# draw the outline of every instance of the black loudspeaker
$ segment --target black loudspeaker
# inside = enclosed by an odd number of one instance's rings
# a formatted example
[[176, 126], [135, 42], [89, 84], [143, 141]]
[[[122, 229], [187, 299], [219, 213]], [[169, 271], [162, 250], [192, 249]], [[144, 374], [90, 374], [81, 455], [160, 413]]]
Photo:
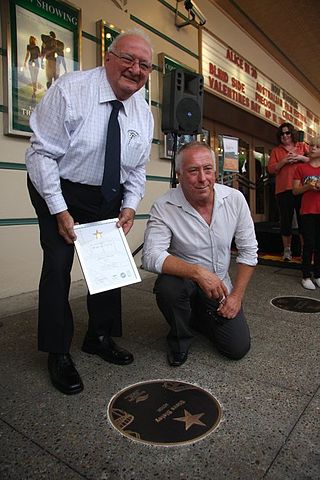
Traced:
[[196, 134], [202, 132], [203, 98], [204, 93], [203, 76], [195, 73], [185, 71], [181, 69], [176, 69], [164, 75], [163, 80], [162, 122], [162, 129], [163, 133], [175, 133], [179, 135], [184, 134]]

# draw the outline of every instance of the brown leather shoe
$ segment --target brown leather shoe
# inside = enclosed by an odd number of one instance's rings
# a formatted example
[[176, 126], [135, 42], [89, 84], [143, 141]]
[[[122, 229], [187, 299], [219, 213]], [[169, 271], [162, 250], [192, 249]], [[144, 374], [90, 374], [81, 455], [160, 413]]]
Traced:
[[60, 391], [65, 394], [75, 394], [79, 393], [84, 389], [83, 384], [80, 376], [77, 371], [70, 355], [71, 354], [63, 354], [49, 353], [48, 360], [48, 368], [50, 376], [51, 381], [54, 387]]
[[91, 354], [95, 354], [99, 356], [104, 360], [110, 363], [121, 365], [127, 365], [133, 362], [134, 358], [132, 354], [126, 350], [121, 348], [114, 342], [112, 338], [108, 337], [99, 338], [95, 337], [91, 337], [87, 334], [84, 340], [82, 347], [82, 351]]

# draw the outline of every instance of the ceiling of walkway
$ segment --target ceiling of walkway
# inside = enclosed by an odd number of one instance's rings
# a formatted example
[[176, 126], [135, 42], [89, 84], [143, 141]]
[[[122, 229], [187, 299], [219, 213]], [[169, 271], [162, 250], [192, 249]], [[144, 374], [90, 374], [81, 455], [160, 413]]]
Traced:
[[214, 5], [218, 6], [257, 41], [292, 74], [320, 102], [320, 0], [216, 0], [210, 0]]

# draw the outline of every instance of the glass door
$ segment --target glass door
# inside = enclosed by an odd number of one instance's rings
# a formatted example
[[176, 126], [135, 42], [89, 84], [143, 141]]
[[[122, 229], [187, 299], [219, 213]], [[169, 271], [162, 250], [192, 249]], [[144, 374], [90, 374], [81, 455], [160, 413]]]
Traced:
[[246, 141], [239, 137], [239, 171], [237, 180], [238, 185], [238, 189], [242, 192], [246, 199], [249, 206], [251, 205], [251, 192], [252, 186], [250, 176], [251, 171], [250, 160], [250, 145]]
[[277, 209], [275, 202], [274, 187], [274, 179], [267, 173], [267, 166], [269, 159], [272, 146], [266, 144], [255, 139], [253, 153], [253, 166], [255, 174], [254, 176], [255, 190], [255, 194], [253, 215], [254, 221], [258, 222], [269, 221], [276, 221]]
[[[242, 132], [221, 124], [216, 123], [209, 119], [204, 119], [203, 127], [210, 131], [211, 145], [215, 152], [217, 161], [217, 181], [238, 189], [242, 192], [248, 203], [254, 222], [272, 221], [276, 222], [278, 213], [277, 207], [275, 202], [274, 187], [274, 179], [267, 173], [267, 166], [273, 145], [269, 144]], [[233, 172], [224, 170], [224, 155], [222, 137], [227, 136], [238, 138], [238, 171]]]

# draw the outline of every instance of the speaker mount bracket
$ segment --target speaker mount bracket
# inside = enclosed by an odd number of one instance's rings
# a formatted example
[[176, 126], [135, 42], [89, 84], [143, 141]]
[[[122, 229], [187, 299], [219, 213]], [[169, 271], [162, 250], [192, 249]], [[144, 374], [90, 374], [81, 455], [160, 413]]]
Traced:
[[[179, 29], [185, 26], [191, 25], [197, 28], [202, 27], [206, 23], [206, 19], [202, 13], [195, 4], [193, 0], [181, 0], [177, 0], [176, 4], [175, 17], [175, 26]], [[181, 17], [185, 19], [185, 15], [179, 12], [179, 5], [182, 1], [184, 2], [184, 6], [188, 13], [188, 16], [186, 20], [182, 22], [180, 20]]]

